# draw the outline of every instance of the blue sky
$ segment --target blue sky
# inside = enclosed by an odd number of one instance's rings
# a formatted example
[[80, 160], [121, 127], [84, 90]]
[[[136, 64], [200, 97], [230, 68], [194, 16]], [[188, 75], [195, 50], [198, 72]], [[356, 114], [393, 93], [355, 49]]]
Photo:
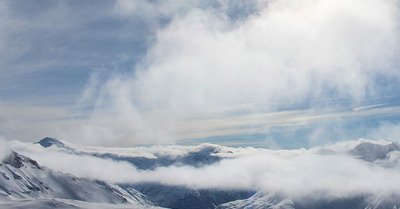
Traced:
[[137, 144], [196, 144], [206, 142], [235, 146], [249, 146], [280, 148], [310, 147], [340, 141], [362, 138], [397, 140], [400, 133], [400, 95], [398, 91], [400, 84], [400, 15], [397, 1], [391, 0], [337, 0], [306, 0], [302, 1], [270, 0], [233, 1], [223, 0], [191, 1], [36, 1], [3, 1], [0, 4], [0, 136], [9, 140], [31, 141], [50, 136], [83, 144], [109, 146], [131, 146]]

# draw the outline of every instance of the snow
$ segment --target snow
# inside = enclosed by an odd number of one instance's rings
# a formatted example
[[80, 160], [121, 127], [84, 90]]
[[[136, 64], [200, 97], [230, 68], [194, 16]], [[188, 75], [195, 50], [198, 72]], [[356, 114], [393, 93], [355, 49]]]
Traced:
[[216, 209], [295, 209], [293, 201], [289, 198], [285, 198], [281, 197], [274, 192], [268, 193], [269, 194], [264, 194], [260, 192], [258, 192], [249, 198], [241, 200], [238, 200], [219, 205]]
[[112, 192], [110, 188], [106, 186], [102, 186], [90, 180], [77, 178], [71, 175], [65, 174], [58, 172], [54, 172], [48, 169], [40, 167], [34, 160], [20, 155], [14, 152], [14, 153], [4, 160], [0, 169], [3, 178], [0, 178], [0, 184], [4, 193], [9, 194], [6, 196], [1, 196], [0, 199], [15, 199], [38, 198], [58, 198], [82, 200], [91, 202], [118, 203], [122, 203], [126, 201], [123, 197]]
[[161, 207], [149, 206], [138, 205], [122, 204], [98, 203], [75, 200], [65, 199], [53, 198], [55, 199], [34, 199], [36, 200], [28, 199], [12, 201], [0, 201], [0, 208], [5, 209], [52, 209], [56, 208], [61, 209], [141, 209], [145, 208], [150, 209], [156, 209]]
[[[98, 182], [88, 179], [78, 178], [72, 175], [54, 171], [41, 166], [35, 161], [29, 158], [14, 152], [0, 163], [0, 201], [3, 201], [4, 208], [13, 206], [7, 202], [12, 201], [31, 200], [33, 201], [22, 201], [19, 207], [23, 208], [25, 204], [33, 204], [32, 207], [50, 207], [55, 205], [68, 208], [70, 203], [66, 204], [66, 200], [76, 200], [85, 202], [111, 204], [146, 207], [155, 206], [150, 200], [132, 188], [126, 191], [116, 185], [112, 185], [102, 182]], [[39, 206], [37, 206], [32, 199], [37, 199]], [[55, 199], [63, 199], [63, 201], [49, 201]]]

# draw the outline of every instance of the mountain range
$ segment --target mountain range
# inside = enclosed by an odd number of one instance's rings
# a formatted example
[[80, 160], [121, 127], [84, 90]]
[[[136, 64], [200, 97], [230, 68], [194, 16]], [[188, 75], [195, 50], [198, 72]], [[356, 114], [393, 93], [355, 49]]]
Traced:
[[[400, 208], [400, 195], [396, 190], [368, 191], [338, 195], [331, 195], [325, 196], [315, 192], [300, 194], [289, 193], [275, 186], [270, 189], [255, 184], [251, 187], [231, 185], [219, 187], [215, 186], [207, 186], [185, 183], [179, 183], [179, 178], [186, 178], [185, 174], [170, 182], [151, 177], [155, 173], [166, 169], [200, 170], [206, 170], [233, 160], [242, 159], [249, 155], [264, 155], [268, 153], [279, 156], [301, 156], [305, 152], [313, 156], [344, 156], [364, 164], [369, 168], [373, 169], [378, 166], [382, 171], [397, 169], [400, 157], [400, 146], [397, 142], [387, 143], [376, 143], [372, 141], [364, 140], [348, 145], [327, 147], [310, 150], [288, 150], [282, 151], [248, 148], [232, 148], [209, 144], [203, 144], [198, 146], [142, 147], [128, 149], [85, 147], [80, 147], [52, 138], [45, 138], [35, 143], [29, 145], [35, 152], [26, 148], [28, 143], [21, 143], [9, 147], [13, 150], [0, 162], [0, 208], [176, 208], [197, 208], [201, 209], [212, 208], [225, 209], [229, 208], [258, 209], [293, 209], [317, 208], [315, 209], [354, 208]], [[49, 153], [72, 156], [82, 159], [80, 167], [85, 168], [96, 165], [85, 164], [87, 158], [91, 159], [104, 160], [117, 164], [122, 163], [133, 168], [136, 173], [143, 174], [142, 179], [120, 180], [118, 175], [112, 181], [99, 178], [86, 176], [67, 172], [69, 168], [66, 164], [66, 170], [58, 170], [48, 162], [58, 163], [56, 158], [43, 161], [46, 165], [32, 158], [29, 153], [33, 156], [45, 155]], [[371, 184], [379, 180], [371, 179]], [[92, 169], [101, 170], [102, 168], [95, 167]], [[241, 179], [238, 175], [238, 185]], [[287, 182], [286, 188], [292, 182]], [[209, 181], [214, 181], [211, 176]], [[108, 172], [104, 166], [104, 172]]]

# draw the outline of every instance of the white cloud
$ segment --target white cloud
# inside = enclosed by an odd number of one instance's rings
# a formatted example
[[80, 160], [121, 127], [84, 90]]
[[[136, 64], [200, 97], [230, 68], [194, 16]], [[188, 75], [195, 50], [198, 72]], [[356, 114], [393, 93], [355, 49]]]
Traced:
[[383, 104], [375, 104], [377, 105], [372, 105], [357, 107], [352, 110], [356, 112], [358, 111], [362, 111], [368, 109], [379, 107], [385, 105]]
[[398, 171], [384, 170], [383, 168], [371, 167], [365, 163], [347, 156], [333, 155], [335, 156], [328, 156], [314, 155], [305, 153], [298, 156], [286, 157], [267, 154], [259, 155], [252, 155], [235, 159], [225, 160], [216, 165], [198, 169], [190, 167], [174, 167], [160, 168], [155, 171], [143, 172], [141, 176], [135, 177], [145, 181], [154, 181], [172, 185], [179, 185], [200, 188], [255, 189], [259, 190], [284, 192], [289, 195], [298, 196], [307, 196], [319, 192], [323, 195], [336, 196], [341, 197], [365, 193], [379, 193], [385, 191], [397, 191], [397, 187], [392, 184], [400, 180], [396, 177]]
[[[140, 107], [201, 109], [205, 106], [216, 108], [236, 104], [260, 102], [274, 108], [273, 101], [296, 102], [301, 101], [306, 97], [315, 97], [319, 99], [334, 96], [350, 96], [354, 99], [362, 98], [371, 86], [374, 74], [386, 75], [384, 66], [395, 63], [393, 54], [382, 59], [382, 55], [392, 52], [397, 48], [387, 48], [387, 46], [397, 47], [398, 45], [393, 34], [397, 34], [396, 14], [391, 4], [380, 1], [369, 1], [363, 4], [327, 0], [329, 1], [310, 1], [302, 4], [277, 1], [258, 15], [254, 15], [241, 25], [231, 29], [229, 19], [212, 12], [195, 10], [185, 16], [176, 18], [167, 28], [158, 33], [157, 42], [148, 55], [145, 69], [140, 69], [132, 88], [137, 89], [136, 96]], [[333, 96], [328, 91], [335, 91]], [[380, 17], [375, 20], [375, 15]], [[349, 19], [342, 21], [344, 17]]]
[[[173, 12], [171, 23], [159, 30], [156, 36], [156, 41], [149, 50], [145, 59], [136, 67], [132, 76], [125, 75], [113, 77], [100, 90], [101, 96], [92, 119], [98, 121], [86, 126], [88, 133], [94, 134], [99, 133], [109, 139], [119, 142], [130, 139], [130, 143], [153, 143], [168, 142], [179, 137], [175, 130], [181, 130], [189, 117], [189, 124], [198, 122], [197, 117], [213, 111], [213, 118], [232, 118], [236, 124], [234, 117], [226, 117], [227, 112], [234, 115], [237, 107], [247, 106], [245, 114], [274, 111], [282, 106], [293, 107], [305, 102], [311, 107], [335, 105], [335, 99], [347, 99], [356, 105], [361, 103], [369, 97], [384, 92], [385, 88], [396, 84], [390, 83], [385, 87], [376, 82], [378, 78], [398, 80], [399, 76], [397, 58], [399, 54], [398, 8], [395, 1], [354, 1], [334, 0], [293, 2], [277, 0], [264, 4], [260, 3], [257, 12], [250, 14], [244, 21], [234, 22], [226, 14], [210, 8], [205, 9], [196, 4], [178, 4], [185, 12]], [[149, 3], [131, 3], [122, 1], [116, 6], [128, 13], [143, 7], [142, 12], [159, 8]], [[226, 135], [230, 131], [221, 131], [218, 125], [202, 134]], [[245, 125], [264, 124], [257, 117], [253, 117], [249, 114], [250, 121]], [[187, 136], [204, 131], [201, 126], [211, 124], [203, 123]], [[179, 11], [160, 3], [168, 11]], [[103, 134], [100, 130], [108, 128], [111, 134]], [[248, 133], [255, 131], [247, 128]], [[238, 133], [244, 130], [236, 129]]]
[[0, 162], [11, 153], [11, 151], [7, 142], [3, 136], [1, 134], [0, 137]]

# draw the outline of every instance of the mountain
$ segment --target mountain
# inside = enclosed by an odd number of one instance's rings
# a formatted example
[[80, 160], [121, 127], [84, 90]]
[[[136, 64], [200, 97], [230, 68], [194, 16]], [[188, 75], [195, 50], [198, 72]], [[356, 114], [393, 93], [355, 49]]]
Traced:
[[261, 192], [257, 192], [252, 196], [246, 199], [242, 199], [233, 201], [219, 205], [216, 209], [295, 209], [293, 201], [290, 198], [286, 198], [282, 196], [278, 195], [274, 192], [268, 193], [269, 194], [264, 194]]
[[[270, 180], [259, 178], [267, 186], [261, 186], [251, 179], [253, 173], [245, 169], [255, 169], [257, 177], [264, 177], [261, 172], [275, 173], [272, 169], [278, 169], [278, 175], [283, 174], [283, 178], [288, 178], [286, 169], [293, 170], [291, 182], [298, 183], [297, 177], [304, 181], [299, 186], [306, 185], [325, 177], [317, 173], [330, 174], [313, 165], [315, 163], [334, 173], [331, 186], [341, 191], [340, 187], [348, 186], [339, 181], [344, 174], [346, 178], [358, 172], [378, 172], [380, 178], [368, 179], [368, 183], [380, 184], [384, 179], [386, 172], [394, 174], [400, 166], [400, 145], [396, 142], [384, 144], [365, 140], [349, 144], [306, 150], [273, 150], [249, 148], [233, 148], [209, 144], [194, 146], [164, 146], [121, 148], [80, 147], [48, 137], [32, 145], [31, 149], [22, 148], [23, 154], [29, 156], [29, 150], [35, 150], [35, 156], [42, 161], [53, 162], [58, 159], [79, 159], [69, 166], [78, 166], [109, 165], [103, 162], [111, 163], [112, 167], [95, 168], [97, 172], [105, 172], [119, 183], [112, 183], [96, 180], [100, 173], [87, 179], [55, 171], [42, 166], [34, 160], [14, 152], [0, 163], [0, 208], [108, 208], [112, 209], [123, 208], [155, 208], [160, 207], [182, 209], [232, 209], [236, 208], [251, 209], [370, 209], [398, 209], [400, 205], [400, 191], [378, 187], [379, 191], [370, 190], [353, 193], [327, 195], [323, 193], [330, 190], [322, 187], [318, 192], [291, 195], [282, 191], [275, 187], [277, 191], [267, 187]], [[235, 187], [236, 179], [229, 181], [232, 185], [220, 184], [225, 187], [196, 187], [196, 181], [190, 176], [193, 172], [196, 177], [214, 182], [224, 180], [202, 171], [209, 170], [214, 171], [217, 167], [228, 170], [217, 170], [229, 178], [233, 176], [241, 183], [248, 181], [255, 182], [251, 187]], [[43, 157], [47, 154], [58, 157], [51, 160]], [[398, 181], [394, 175], [390, 175], [394, 184]], [[347, 167], [337, 165], [356, 165], [356, 168]], [[180, 182], [179, 179], [188, 180], [186, 184]], [[312, 176], [304, 179], [301, 175]], [[188, 173], [182, 175], [176, 171]], [[119, 182], [121, 176], [126, 179]], [[286, 188], [291, 186], [286, 184], [282, 181]], [[134, 178], [125, 177], [133, 174]], [[255, 165], [248, 168], [247, 164]], [[276, 166], [270, 168], [264, 165]], [[122, 164], [124, 169], [119, 170]], [[363, 178], [363, 175], [354, 175]], [[137, 177], [143, 180], [136, 180]]]
[[38, 142], [35, 143], [42, 145], [40, 146], [46, 147], [44, 148], [50, 147], [54, 145], [54, 146], [67, 148], [67, 146], [65, 144], [58, 140], [54, 138], [49, 137], [45, 137], [47, 138], [44, 138]]
[[362, 159], [371, 162], [381, 159], [385, 159], [390, 152], [395, 151], [399, 151], [400, 149], [400, 144], [395, 142], [393, 142], [389, 144], [384, 145], [371, 143], [372, 142], [362, 142], [355, 147], [349, 151], [349, 153]]
[[232, 201], [240, 199], [244, 199], [255, 193], [251, 191], [241, 190], [234, 190], [200, 189], [196, 189], [180, 186], [171, 186], [154, 183], [143, 183], [133, 185], [136, 189], [150, 198], [159, 206], [164, 207], [170, 208], [201, 209], [212, 209], [221, 204]]
[[27, 199], [8, 201], [0, 201], [0, 208], [3, 209], [55, 209], [53, 208], [62, 209], [139, 209], [148, 208], [146, 209], [159, 208], [157, 207], [148, 206], [144, 206], [129, 204], [119, 204], [101, 203], [97, 203], [82, 201], [67, 199], [63, 199], [53, 198], [51, 199]]
[[[116, 185], [110, 185], [106, 183], [93, 181], [93, 180], [78, 178], [72, 175], [54, 171], [41, 166], [34, 160], [12, 151], [12, 153], [4, 159], [0, 165], [0, 199], [2, 208], [11, 207], [7, 206], [12, 200], [22, 201], [21, 206], [38, 203], [42, 207], [46, 207], [43, 205], [63, 205], [68, 206], [64, 200], [74, 200], [77, 206], [82, 202], [113, 204], [133, 206], [149, 207], [154, 205], [148, 198], [131, 188], [123, 189]], [[39, 200], [32, 202], [26, 200]]]
[[398, 196], [384, 193], [377, 196], [363, 195], [351, 197], [334, 198], [328, 199], [311, 197], [295, 198], [291, 198], [281, 194], [277, 194], [276, 192], [265, 193], [261, 192], [257, 192], [252, 196], [246, 199], [241, 199], [219, 205], [216, 209], [398, 209], [400, 205], [399, 198]]

